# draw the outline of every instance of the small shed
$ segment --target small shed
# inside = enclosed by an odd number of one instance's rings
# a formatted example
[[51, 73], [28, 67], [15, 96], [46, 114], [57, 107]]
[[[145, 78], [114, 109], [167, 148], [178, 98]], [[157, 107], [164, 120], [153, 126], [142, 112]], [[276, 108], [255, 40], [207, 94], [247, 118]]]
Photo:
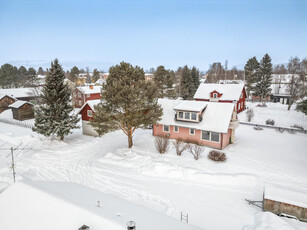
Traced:
[[287, 214], [293, 216], [302, 221], [307, 221], [307, 198], [306, 193], [281, 188], [273, 186], [266, 186], [265, 188], [263, 200], [263, 211], [268, 211], [272, 212], [276, 214], [282, 214], [280, 213]]
[[0, 113], [8, 109], [9, 109], [9, 105], [10, 105], [17, 101], [17, 99], [13, 97], [8, 95], [5, 95], [1, 97], [0, 100]]
[[25, 101], [17, 100], [19, 101], [17, 101], [9, 106], [12, 110], [13, 114], [13, 118], [17, 120], [24, 120], [33, 119], [34, 117], [34, 106], [32, 103]]

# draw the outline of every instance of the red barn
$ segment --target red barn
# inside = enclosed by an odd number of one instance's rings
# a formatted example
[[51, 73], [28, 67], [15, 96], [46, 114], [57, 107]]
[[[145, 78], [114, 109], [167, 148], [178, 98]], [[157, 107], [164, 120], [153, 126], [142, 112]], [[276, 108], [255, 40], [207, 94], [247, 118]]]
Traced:
[[101, 100], [89, 100], [82, 106], [78, 113], [79, 114], [81, 114], [82, 124], [82, 133], [85, 135], [95, 136], [99, 136], [98, 134], [90, 124], [89, 120], [93, 119], [93, 118], [95, 111], [94, 106], [101, 102]]
[[193, 98], [197, 101], [209, 101], [213, 102], [230, 103], [236, 103], [236, 107], [237, 113], [242, 112], [245, 108], [246, 91], [245, 90], [244, 84], [209, 84], [204, 83], [200, 84]]
[[96, 86], [90, 85], [88, 86], [81, 87], [77, 87], [73, 90], [72, 94], [73, 102], [75, 108], [80, 108], [88, 101], [93, 100], [97, 100], [101, 98], [101, 90], [102, 86]]

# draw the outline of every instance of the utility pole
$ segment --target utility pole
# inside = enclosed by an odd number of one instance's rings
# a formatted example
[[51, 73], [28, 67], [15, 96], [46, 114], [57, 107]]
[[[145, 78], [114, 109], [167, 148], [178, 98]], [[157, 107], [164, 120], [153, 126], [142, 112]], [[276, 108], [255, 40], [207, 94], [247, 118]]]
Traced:
[[11, 151], [12, 163], [12, 167], [13, 173], [14, 183], [15, 181], [15, 173], [16, 175], [15, 170], [14, 157], [13, 151], [13, 147], [11, 147]]

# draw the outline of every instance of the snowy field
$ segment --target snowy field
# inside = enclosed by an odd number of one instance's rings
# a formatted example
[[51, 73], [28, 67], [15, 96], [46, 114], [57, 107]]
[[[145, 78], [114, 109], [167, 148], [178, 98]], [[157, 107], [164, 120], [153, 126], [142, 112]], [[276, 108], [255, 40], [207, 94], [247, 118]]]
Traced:
[[[266, 103], [267, 107], [264, 108], [256, 106], [260, 103], [258, 102], [247, 102], [246, 105], [249, 109], [253, 109], [255, 114], [254, 117], [251, 122], [252, 123], [265, 125], [266, 124], [266, 120], [271, 119], [275, 120], [275, 126], [284, 127], [289, 128], [295, 124], [300, 126], [307, 130], [307, 116], [303, 113], [295, 110], [296, 104], [292, 104], [290, 111], [288, 109], [288, 105], [284, 105], [279, 103], [271, 103], [273, 102]], [[245, 111], [238, 114], [238, 116], [241, 122], [242, 121], [247, 122], [246, 109]]]
[[[272, 229], [307, 229], [307, 223], [279, 217], [271, 213], [265, 213], [255, 206], [251, 206], [243, 199], [262, 200], [264, 185], [274, 185], [307, 193], [307, 134], [300, 134], [278, 133], [274, 130], [268, 129], [257, 131], [251, 127], [241, 125], [236, 132], [236, 143], [227, 147], [224, 151], [229, 159], [224, 163], [216, 163], [208, 160], [207, 155], [210, 149], [206, 148], [202, 158], [196, 162], [188, 152], [184, 152], [182, 156], [177, 156], [172, 145], [167, 154], [161, 155], [155, 150], [152, 130], [137, 130], [134, 135], [134, 146], [131, 150], [127, 148], [128, 143], [127, 138], [121, 131], [112, 132], [100, 138], [95, 138], [81, 135], [81, 130], [77, 130], [63, 142], [46, 138], [34, 133], [30, 129], [12, 125], [0, 123], [0, 148], [7, 148], [19, 145], [25, 149], [15, 151], [17, 180], [72, 182], [109, 194], [156, 211], [176, 219], [180, 219], [180, 213], [189, 214], [189, 223], [204, 229], [234, 229], [255, 230]], [[0, 191], [7, 183], [12, 184], [12, 173], [10, 169], [10, 161], [9, 150], [0, 151]], [[292, 125], [292, 120], [286, 123]], [[276, 118], [272, 116], [267, 118]]]

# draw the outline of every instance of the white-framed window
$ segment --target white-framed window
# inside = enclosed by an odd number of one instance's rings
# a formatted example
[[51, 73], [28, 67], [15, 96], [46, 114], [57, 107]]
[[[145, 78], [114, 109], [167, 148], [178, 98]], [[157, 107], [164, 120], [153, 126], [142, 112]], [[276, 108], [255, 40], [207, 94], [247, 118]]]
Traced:
[[195, 129], [194, 128], [190, 128], [189, 131], [190, 136], [191, 135], [195, 135]]
[[221, 133], [213, 132], [202, 130], [201, 137], [202, 140], [212, 141], [213, 142], [218, 142], [219, 144], [220, 140], [220, 134]]
[[197, 114], [195, 113], [191, 113], [191, 120], [192, 120], [196, 121], [197, 119]]
[[211, 132], [211, 136], [210, 134], [211, 138], [211, 141], [218, 142], [220, 142], [220, 134], [216, 132]]
[[240, 106], [241, 104], [239, 102], [238, 107], [239, 111], [240, 110]]
[[83, 105], [82, 104], [81, 100], [78, 101], [79, 106]]
[[210, 132], [208, 131], [202, 130], [202, 132], [201, 139], [204, 140], [210, 140]]
[[163, 125], [163, 132], [169, 132], [170, 130], [170, 129], [169, 125]]
[[217, 93], [213, 93], [213, 98], [217, 98]]
[[87, 116], [89, 117], [93, 117], [93, 111], [91, 110], [87, 110]]
[[189, 112], [185, 112], [184, 115], [184, 119], [189, 120], [190, 120], [190, 113]]
[[174, 132], [178, 133], [179, 131], [179, 127], [178, 126], [174, 126], [173, 129]]
[[179, 112], [178, 114], [178, 118], [183, 119], [183, 112]]
[[86, 97], [89, 98], [90, 96], [90, 94], [86, 94]]
[[82, 98], [81, 97], [81, 93], [79, 92], [78, 92], [78, 97]]

